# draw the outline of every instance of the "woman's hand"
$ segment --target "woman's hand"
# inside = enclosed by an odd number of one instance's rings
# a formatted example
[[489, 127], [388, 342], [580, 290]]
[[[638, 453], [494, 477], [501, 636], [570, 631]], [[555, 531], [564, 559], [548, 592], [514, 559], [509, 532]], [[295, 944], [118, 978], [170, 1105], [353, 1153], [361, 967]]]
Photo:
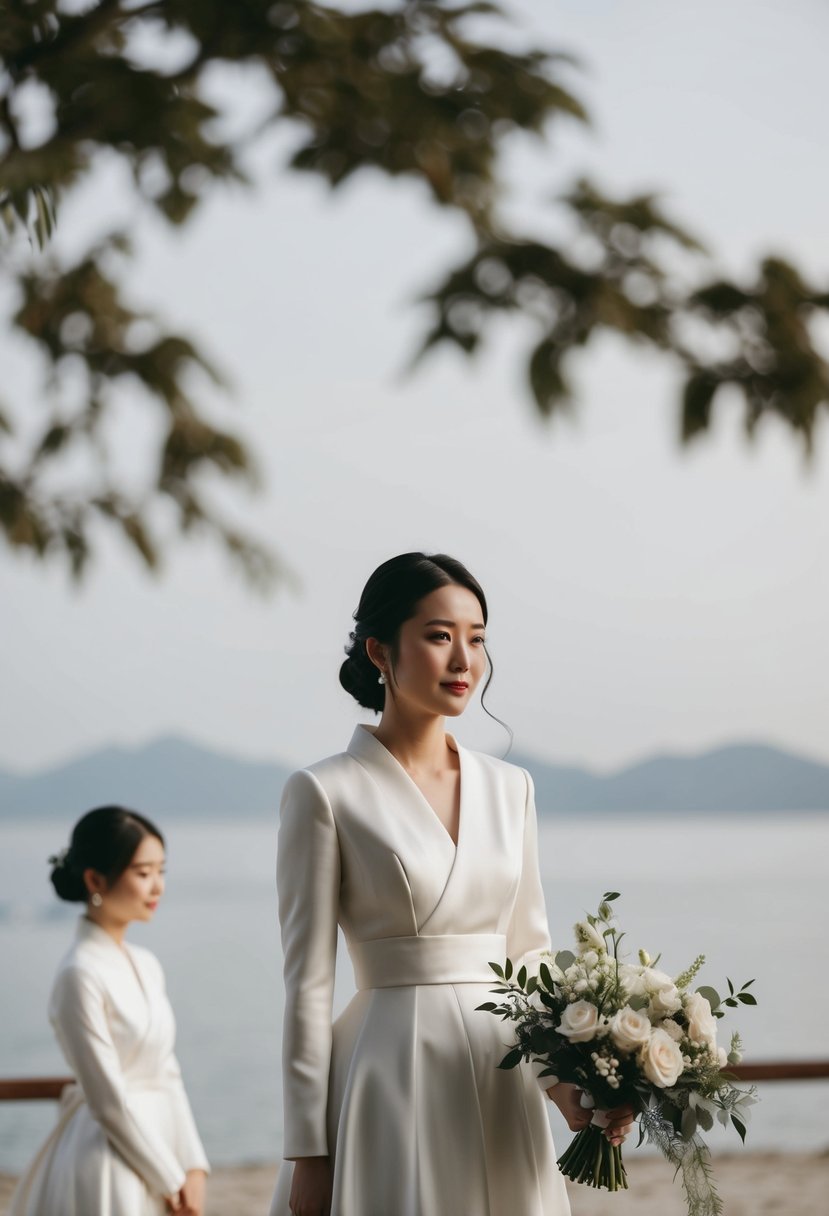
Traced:
[[632, 1129], [635, 1116], [634, 1108], [628, 1103], [605, 1112], [607, 1120], [605, 1135], [612, 1145], [620, 1145]]
[[547, 1089], [548, 1096], [560, 1110], [571, 1131], [577, 1132], [583, 1130], [591, 1121], [593, 1114], [593, 1110], [582, 1107], [580, 1101], [582, 1091], [577, 1085], [561, 1082]]
[[296, 1158], [294, 1166], [291, 1190], [289, 1200], [289, 1209], [293, 1216], [330, 1216], [332, 1185], [332, 1176], [329, 1157], [325, 1156]]
[[[563, 1082], [547, 1090], [547, 1094], [560, 1110], [571, 1131], [577, 1132], [583, 1130], [592, 1120], [594, 1109], [581, 1107], [581, 1095], [583, 1091], [576, 1085]], [[632, 1129], [635, 1113], [631, 1104], [626, 1104], [604, 1112], [607, 1119], [605, 1134], [609, 1142], [614, 1145], [620, 1145]]]
[[179, 1216], [204, 1216], [206, 1173], [202, 1170], [191, 1170], [187, 1172], [184, 1185], [177, 1194], [165, 1197], [165, 1202], [169, 1211]]

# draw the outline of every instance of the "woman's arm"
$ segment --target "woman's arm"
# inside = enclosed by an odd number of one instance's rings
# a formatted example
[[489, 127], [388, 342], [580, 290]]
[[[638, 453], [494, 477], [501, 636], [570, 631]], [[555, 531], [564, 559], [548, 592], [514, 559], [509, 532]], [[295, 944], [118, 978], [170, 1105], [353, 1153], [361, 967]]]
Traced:
[[[507, 932], [507, 954], [517, 970], [523, 963], [531, 974], [537, 967], [543, 953], [550, 950], [550, 938], [545, 899], [541, 882], [538, 849], [537, 818], [532, 777], [522, 769], [525, 780], [525, 799], [523, 829], [521, 873], [515, 901]], [[552, 1097], [552, 1091], [548, 1091], [548, 1078], [537, 1076], [544, 1066], [533, 1064], [539, 1086]]]
[[209, 1164], [198, 1132], [184, 1085], [179, 1064], [175, 1055], [171, 1052], [165, 1068], [165, 1078], [170, 1089], [176, 1129], [176, 1148], [177, 1156], [186, 1172], [197, 1171], [209, 1174]]
[[119, 1059], [114, 1045], [105, 1011], [105, 993], [99, 979], [79, 967], [68, 967], [59, 974], [52, 995], [51, 1016], [63, 1050], [87, 1101], [90, 1111], [115, 1149], [145, 1181], [152, 1193], [164, 1196], [175, 1196], [184, 1184], [185, 1173], [169, 1146], [148, 1127], [139, 1124], [130, 1110]]
[[283, 1028], [284, 1158], [327, 1156], [329, 1152], [327, 1133], [327, 1098], [332, 1039], [332, 1007], [336, 954], [340, 880], [339, 846], [332, 810], [321, 784], [309, 771], [294, 772], [284, 788], [280, 813], [277, 864], [278, 902], [284, 960], [285, 1007]]
[[536, 967], [542, 953], [550, 950], [550, 939], [545, 900], [540, 875], [537, 833], [537, 819], [532, 778], [526, 771], [522, 770], [525, 781], [525, 796], [523, 828], [521, 874], [512, 913], [507, 931], [507, 954], [517, 968], [523, 962], [531, 972]]

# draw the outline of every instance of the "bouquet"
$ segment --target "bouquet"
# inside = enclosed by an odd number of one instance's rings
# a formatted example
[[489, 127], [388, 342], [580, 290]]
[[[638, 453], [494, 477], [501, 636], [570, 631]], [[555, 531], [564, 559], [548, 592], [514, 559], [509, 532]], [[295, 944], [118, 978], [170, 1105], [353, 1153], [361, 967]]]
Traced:
[[727, 1006], [756, 1005], [748, 980], [738, 991], [728, 979], [728, 996], [723, 999], [710, 987], [691, 988], [705, 960], [702, 954], [676, 978], [656, 968], [659, 961], [640, 949], [638, 965], [623, 960], [619, 948], [624, 935], [615, 927], [611, 903], [620, 897], [617, 892], [605, 892], [597, 912], [575, 926], [577, 952], [563, 950], [539, 963], [538, 974], [529, 976], [523, 965], [514, 977], [512, 963], [489, 963], [501, 983], [491, 991], [502, 995], [502, 1003], [487, 1002], [477, 1007], [514, 1023], [516, 1042], [498, 1065], [507, 1070], [530, 1058], [544, 1065], [539, 1075], [548, 1078], [550, 1086], [567, 1081], [582, 1089], [581, 1106], [595, 1109], [591, 1125], [579, 1132], [557, 1163], [565, 1177], [612, 1191], [628, 1187], [621, 1149], [607, 1141], [603, 1112], [630, 1102], [640, 1123], [640, 1145], [646, 1137], [680, 1170], [690, 1216], [715, 1216], [723, 1210], [712, 1179], [709, 1151], [700, 1134], [711, 1129], [715, 1117], [725, 1126], [730, 1122], [744, 1142], [750, 1106], [756, 1101], [755, 1090], [738, 1088], [725, 1069], [741, 1060], [740, 1035], [732, 1033], [728, 1051], [717, 1043], [717, 1024]]

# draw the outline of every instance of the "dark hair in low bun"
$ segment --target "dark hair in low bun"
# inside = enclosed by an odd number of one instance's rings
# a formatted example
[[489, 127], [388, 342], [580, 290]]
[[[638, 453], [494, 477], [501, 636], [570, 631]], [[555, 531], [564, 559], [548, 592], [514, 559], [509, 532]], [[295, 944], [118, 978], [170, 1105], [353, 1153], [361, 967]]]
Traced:
[[160, 831], [150, 820], [134, 811], [117, 806], [104, 806], [88, 811], [76, 824], [72, 832], [69, 848], [49, 859], [52, 866], [50, 880], [58, 896], [63, 900], [74, 902], [86, 902], [89, 896], [83, 876], [85, 870], [92, 869], [103, 875], [111, 885], [128, 867], [141, 841], [148, 835], [155, 836], [163, 846], [165, 842]]
[[339, 671], [340, 684], [364, 707], [379, 713], [384, 708], [385, 689], [378, 681], [378, 670], [367, 655], [366, 639], [373, 638], [395, 650], [401, 625], [415, 614], [418, 603], [427, 595], [443, 586], [453, 584], [465, 587], [477, 597], [481, 607], [483, 623], [487, 622], [488, 610], [482, 587], [461, 562], [445, 554], [427, 555], [421, 552], [411, 552], [396, 556], [380, 565], [367, 581], [354, 617], [356, 627], [350, 634], [350, 643], [346, 648], [347, 657]]

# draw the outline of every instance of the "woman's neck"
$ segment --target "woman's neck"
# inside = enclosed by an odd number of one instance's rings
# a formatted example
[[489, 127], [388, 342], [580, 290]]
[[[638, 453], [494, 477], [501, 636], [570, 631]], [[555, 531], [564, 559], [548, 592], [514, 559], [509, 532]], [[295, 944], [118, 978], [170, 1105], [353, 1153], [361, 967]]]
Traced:
[[384, 711], [379, 725], [374, 732], [375, 738], [385, 746], [407, 770], [438, 770], [446, 767], [448, 747], [445, 730], [445, 721], [442, 716], [428, 715], [403, 715], [393, 707]]
[[86, 918], [107, 933], [119, 946], [123, 945], [127, 924], [117, 921], [101, 913], [101, 911], [90, 906], [86, 912]]

